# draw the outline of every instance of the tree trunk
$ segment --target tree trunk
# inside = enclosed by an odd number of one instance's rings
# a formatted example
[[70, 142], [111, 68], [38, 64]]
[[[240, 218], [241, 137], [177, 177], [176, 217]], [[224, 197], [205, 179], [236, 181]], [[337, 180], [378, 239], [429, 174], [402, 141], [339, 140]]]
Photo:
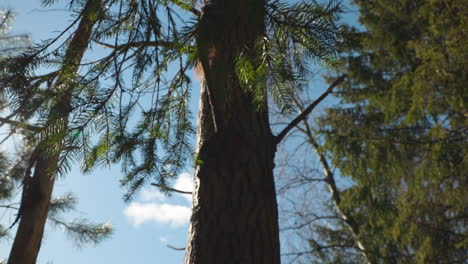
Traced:
[[[23, 188], [23, 191], [27, 191], [26, 199], [22, 199], [21, 208], [21, 217], [18, 228], [8, 261], [8, 264], [31, 264], [36, 263], [37, 256], [39, 251], [43, 234], [45, 223], [47, 218], [48, 208], [54, 184], [54, 173], [50, 173], [50, 164], [58, 164], [58, 159], [57, 154], [53, 157], [45, 158], [39, 158], [36, 162], [34, 174], [27, 184], [27, 188]], [[30, 177], [28, 174], [24, 177]]]
[[186, 264], [234, 263], [253, 264], [275, 264], [280, 262], [277, 207], [273, 173], [276, 144], [270, 130], [267, 110], [258, 106], [254, 101], [251, 94], [241, 87], [235, 73], [235, 62], [241, 52], [255, 57], [253, 49], [255, 41], [264, 36], [264, 0], [246, 0], [228, 1], [216, 0], [204, 8], [202, 17], [199, 23], [197, 42], [200, 60], [205, 76], [201, 91], [197, 143], [197, 166], [195, 172], [195, 186], [193, 196], [193, 212], [187, 245], [185, 260]]
[[[29, 173], [33, 167], [34, 171], [32, 176], [26, 173], [23, 188], [23, 196], [18, 214], [20, 220], [18, 228], [8, 261], [8, 264], [35, 264], [40, 248], [52, 193], [58, 164], [61, 151], [63, 147], [63, 140], [55, 140], [52, 147], [47, 140], [40, 142], [31, 156], [29, 163]], [[50, 131], [56, 131], [57, 135], [63, 137], [66, 135], [68, 127], [68, 116], [71, 110], [71, 99], [73, 91], [76, 85], [75, 80], [77, 71], [82, 58], [89, 44], [93, 27], [97, 20], [102, 4], [102, 0], [88, 0], [82, 12], [82, 18], [78, 27], [67, 49], [61, 71], [56, 84], [53, 88], [57, 90], [57, 93], [62, 95], [56, 104], [50, 111], [47, 124], [45, 125], [55, 127]], [[52, 151], [45, 151], [47, 147], [59, 150], [55, 153]]]

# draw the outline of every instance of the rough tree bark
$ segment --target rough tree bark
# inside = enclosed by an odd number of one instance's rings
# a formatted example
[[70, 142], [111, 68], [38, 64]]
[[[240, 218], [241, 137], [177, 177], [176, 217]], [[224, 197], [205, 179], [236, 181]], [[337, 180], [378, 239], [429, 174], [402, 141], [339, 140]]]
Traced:
[[207, 264], [214, 263], [273, 264], [280, 263], [280, 251], [278, 229], [276, 194], [273, 175], [276, 141], [270, 130], [267, 110], [260, 108], [253, 100], [253, 96], [242, 87], [236, 77], [235, 62], [241, 52], [253, 57], [253, 49], [255, 41], [264, 35], [265, 26], [264, 21], [264, 0], [213, 0], [204, 9], [197, 33], [197, 42], [200, 60], [205, 76], [201, 91], [199, 118], [198, 122], [197, 155], [198, 164], [195, 171], [195, 186], [193, 196], [193, 211], [184, 264]]
[[[7, 264], [35, 264], [40, 248], [52, 193], [61, 149], [63, 148], [63, 140], [54, 143], [53, 147], [60, 151], [47, 151], [48, 144], [47, 139], [43, 142], [40, 142], [38, 146], [31, 156], [29, 163], [29, 168], [23, 184], [23, 196], [18, 214], [20, 218], [17, 231]], [[63, 65], [54, 87], [61, 96], [60, 100], [56, 104], [51, 110], [48, 119], [47, 126], [52, 126], [57, 135], [63, 137], [66, 133], [68, 126], [68, 115], [71, 110], [71, 98], [74, 87], [73, 79], [75, 78], [81, 60], [89, 44], [91, 37], [92, 29], [97, 20], [102, 4], [103, 0], [88, 0], [82, 12], [82, 18], [65, 54]]]

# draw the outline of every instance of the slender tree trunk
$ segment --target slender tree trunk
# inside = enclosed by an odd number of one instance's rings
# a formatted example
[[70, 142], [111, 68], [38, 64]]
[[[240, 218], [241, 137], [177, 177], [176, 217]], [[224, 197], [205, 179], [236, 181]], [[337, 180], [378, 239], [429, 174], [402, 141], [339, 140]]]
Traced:
[[273, 173], [276, 144], [270, 130], [267, 111], [254, 103], [251, 94], [241, 87], [235, 73], [235, 61], [241, 52], [253, 53], [254, 42], [264, 34], [264, 0], [243, 0], [229, 1], [216, 0], [202, 10], [204, 14], [199, 24], [197, 41], [201, 63], [205, 74], [201, 92], [197, 141], [198, 163], [195, 172], [195, 189], [193, 195], [193, 212], [187, 245], [185, 260], [186, 264], [234, 263], [253, 264], [273, 264], [280, 263], [280, 258], [276, 196]]
[[[59, 151], [48, 151], [45, 149], [51, 145], [46, 141], [40, 143], [32, 155], [29, 162], [29, 172], [34, 169], [32, 176], [28, 172], [25, 176], [23, 191], [23, 196], [19, 212], [20, 221], [7, 264], [35, 264], [40, 248], [47, 216], [61, 150], [63, 147], [63, 140], [55, 140], [53, 147]], [[51, 110], [48, 119], [47, 126], [53, 126], [56, 134], [62, 137], [66, 136], [68, 125], [68, 115], [71, 110], [71, 99], [73, 90], [76, 86], [74, 81], [81, 60], [89, 44], [91, 37], [92, 29], [97, 20], [102, 4], [103, 0], [88, 0], [82, 12], [82, 19], [68, 47], [60, 74], [54, 87], [59, 94], [63, 95]]]
[[[25, 264], [36, 263], [37, 256], [40, 248], [42, 238], [50, 200], [54, 183], [53, 173], [46, 173], [49, 168], [49, 163], [53, 163], [57, 164], [58, 159], [55, 154], [54, 157], [44, 158], [39, 158], [36, 162], [34, 174], [27, 184], [27, 188], [22, 188], [29, 193], [25, 194], [28, 199], [22, 199], [21, 208], [21, 217], [18, 228], [8, 261], [8, 264]], [[24, 177], [30, 177], [28, 174]]]

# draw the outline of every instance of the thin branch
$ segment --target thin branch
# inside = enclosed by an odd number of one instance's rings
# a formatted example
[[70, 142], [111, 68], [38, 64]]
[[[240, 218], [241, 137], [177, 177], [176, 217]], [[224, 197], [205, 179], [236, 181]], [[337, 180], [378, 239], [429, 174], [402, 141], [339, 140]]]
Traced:
[[170, 248], [174, 250], [181, 251], [183, 251], [187, 248], [183, 247], [180, 247], [182, 248], [175, 247], [171, 245], [167, 244], [166, 246], [169, 248]]
[[15, 130], [11, 130], [13, 131], [9, 132], [7, 136], [0, 141], [0, 145], [1, 145], [6, 142], [9, 138], [15, 134]]
[[299, 230], [305, 227], [306, 226], [311, 225], [313, 222], [318, 221], [325, 219], [340, 219], [340, 220], [342, 219], [336, 216], [316, 216], [312, 219], [310, 219], [306, 221], [303, 223], [292, 226], [288, 226], [280, 229], [280, 232], [291, 230]]
[[82, 14], [78, 15], [75, 20], [64, 30], [59, 34], [51, 41], [49, 42], [31, 56], [29, 57], [32, 58], [38, 55], [44, 51], [57, 41], [69, 30], [74, 27], [75, 24], [79, 22], [82, 16]]
[[55, 12], [68, 12], [71, 10], [67, 9], [46, 9], [48, 10], [39, 9], [35, 8], [37, 9], [34, 9], [27, 13], [28, 15], [34, 12], [44, 13]]
[[[12, 209], [19, 210], [19, 208], [15, 206], [12, 206], [13, 204], [8, 204], [10, 205], [0, 205], [0, 208]], [[18, 203], [13, 203], [16, 204]]]
[[0, 126], [4, 125], [2, 124], [7, 124], [14, 127], [20, 127], [24, 126], [24, 124], [18, 121], [12, 120], [11, 120], [8, 118], [4, 118], [0, 117]]
[[175, 42], [165, 41], [149, 41], [131, 42], [126, 44], [118, 45], [114, 45], [98, 41], [93, 41], [95, 42], [103, 47], [116, 50], [121, 50], [130, 48], [147, 47], [168, 47], [175, 44], [173, 43]]
[[297, 125], [302, 121], [306, 119], [309, 114], [314, 110], [314, 108], [328, 96], [336, 86], [340, 84], [347, 76], [348, 75], [343, 75], [333, 82], [325, 92], [310, 105], [300, 114], [283, 129], [275, 138], [276, 144], [279, 144], [286, 135]]
[[32, 81], [40, 79], [47, 80], [48, 80], [53, 77], [57, 76], [60, 72], [61, 71], [57, 70], [43, 75], [34, 76], [29, 79]]
[[[342, 209], [340, 205], [341, 201], [341, 195], [336, 183], [334, 174], [329, 164], [327, 159], [324, 154], [320, 149], [320, 147], [318, 143], [315, 139], [313, 135], [312, 130], [306, 120], [302, 120], [304, 124], [305, 128], [300, 130], [306, 135], [308, 141], [313, 147], [318, 157], [323, 169], [325, 176], [325, 182], [327, 183], [330, 194], [331, 194], [333, 203], [340, 217], [346, 224], [353, 237], [358, 248], [361, 252], [366, 261], [366, 264], [371, 264], [369, 256], [367, 253], [366, 248], [359, 237], [360, 231], [360, 227], [357, 221], [352, 216]], [[302, 108], [297, 100], [294, 100], [300, 111]]]
[[[182, 9], [190, 12], [196, 16], [199, 17], [202, 15], [202, 12], [193, 7], [189, 8], [185, 5], [184, 5], [178, 1], [172, 1], [173, 4], [181, 8]], [[198, 6], [199, 7], [197, 3], [196, 6]]]
[[[20, 108], [17, 109], [11, 113], [6, 117], [3, 119], [8, 120], [12, 118], [18, 114], [20, 113]], [[0, 121], [0, 127], [6, 122]]]
[[24, 128], [34, 132], [37, 132], [41, 130], [41, 128], [36, 126], [26, 124], [18, 121], [12, 120], [11, 120], [8, 118], [6, 118], [0, 117], [0, 126], [4, 125], [2, 124], [7, 124], [15, 128]]
[[175, 192], [183, 194], [192, 194], [192, 192], [183, 191], [179, 190], [169, 187], [154, 183], [151, 183], [151, 185], [158, 187], [164, 190]]
[[298, 255], [311, 254], [317, 251], [325, 249], [336, 248], [346, 248], [353, 247], [350, 245], [336, 244], [332, 244], [330, 245], [318, 246], [312, 250], [295, 252], [282, 253], [281, 255], [284, 256]]

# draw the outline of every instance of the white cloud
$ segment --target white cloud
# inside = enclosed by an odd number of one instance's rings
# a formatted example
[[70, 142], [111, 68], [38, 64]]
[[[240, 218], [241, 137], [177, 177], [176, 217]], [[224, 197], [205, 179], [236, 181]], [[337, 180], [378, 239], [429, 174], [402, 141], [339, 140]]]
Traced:
[[160, 240], [161, 243], [165, 243], [165, 245], [168, 241], [168, 237], [166, 236], [161, 236], [159, 240]]
[[[133, 202], [124, 210], [124, 214], [130, 219], [134, 226], [137, 226], [149, 222], [155, 222], [159, 224], [164, 224], [169, 225], [172, 227], [180, 227], [188, 224], [191, 213], [191, 208], [184, 205], [173, 204], [172, 198], [182, 197], [191, 204], [192, 196], [188, 194], [173, 193], [172, 197], [168, 197], [155, 188], [153, 189], [143, 189], [139, 196], [140, 202]], [[182, 173], [176, 180], [173, 188], [183, 191], [190, 192], [193, 190], [193, 176], [188, 173]], [[177, 200], [180, 204], [180, 200]]]
[[[174, 188], [181, 191], [192, 192], [193, 190], [193, 177], [191, 174], [187, 173], [182, 173], [176, 181], [174, 185]], [[192, 195], [188, 194], [178, 194], [180, 195], [190, 202], [192, 201]]]
[[142, 201], [155, 201], [153, 200], [165, 201], [167, 198], [164, 194], [155, 188], [151, 189], [145, 189], [147, 188], [141, 190], [140, 197]]
[[140, 203], [134, 202], [129, 205], [124, 211], [125, 215], [130, 218], [134, 225], [137, 226], [144, 223], [153, 221], [159, 223], [168, 224], [172, 227], [179, 227], [188, 224], [189, 219], [191, 214], [191, 209], [185, 206], [169, 204], [145, 203]]

